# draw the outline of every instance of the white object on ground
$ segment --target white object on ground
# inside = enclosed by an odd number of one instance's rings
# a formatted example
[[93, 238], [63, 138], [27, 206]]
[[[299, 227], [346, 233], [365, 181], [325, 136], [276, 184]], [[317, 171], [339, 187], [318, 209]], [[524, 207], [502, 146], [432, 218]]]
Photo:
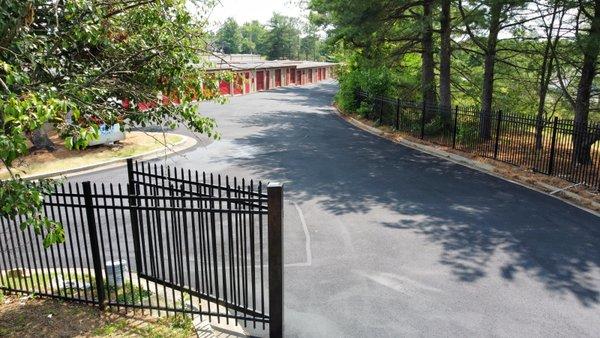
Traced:
[[89, 142], [89, 146], [111, 143], [125, 139], [125, 135], [123, 131], [122, 132], [118, 123], [109, 127], [105, 124], [100, 125], [99, 132], [99, 138]]
[[127, 270], [127, 260], [118, 260], [116, 261], [110, 261], [105, 263], [106, 274], [107, 280], [108, 285], [112, 287], [119, 287], [123, 286], [124, 278], [125, 271]]

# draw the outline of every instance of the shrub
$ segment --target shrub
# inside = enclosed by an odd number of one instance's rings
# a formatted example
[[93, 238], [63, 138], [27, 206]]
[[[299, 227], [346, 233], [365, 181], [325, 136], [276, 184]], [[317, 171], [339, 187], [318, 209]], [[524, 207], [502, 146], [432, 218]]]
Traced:
[[356, 113], [362, 117], [368, 118], [370, 114], [374, 111], [374, 106], [373, 104], [366, 101], [362, 101], [360, 104], [360, 106], [356, 109]]
[[356, 93], [359, 91], [365, 92], [368, 97], [365, 101], [372, 106], [372, 98], [379, 96], [387, 96], [391, 95], [391, 88], [395, 88], [395, 84], [393, 73], [390, 69], [384, 66], [369, 67], [369, 66], [352, 68], [343, 68], [338, 71], [338, 77], [340, 88], [335, 98], [336, 102], [341, 110], [345, 112], [357, 112], [360, 108], [363, 114], [368, 106], [362, 105], [356, 97]]

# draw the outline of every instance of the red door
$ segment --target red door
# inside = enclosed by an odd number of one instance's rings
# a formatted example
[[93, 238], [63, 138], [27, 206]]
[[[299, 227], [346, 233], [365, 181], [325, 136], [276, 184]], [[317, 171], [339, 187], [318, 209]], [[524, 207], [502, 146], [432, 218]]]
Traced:
[[270, 89], [271, 88], [270, 77], [270, 71], [266, 71], [266, 89]]
[[302, 72], [301, 70], [297, 70], [296, 73], [296, 77], [297, 81], [296, 79], [297, 84], [301, 85], [303, 84], [302, 79]]
[[290, 79], [289, 83], [291, 84], [295, 84], [296, 80], [295, 74], [297, 73], [293, 70], [290, 70]]
[[234, 94], [237, 95], [242, 94], [243, 92], [243, 79], [242, 74], [236, 74], [235, 78], [234, 87]]
[[220, 93], [223, 95], [227, 95], [230, 94], [230, 86], [229, 82], [222, 80], [221, 79], [219, 86]]
[[307, 82], [310, 83], [314, 82], [313, 81], [312, 77], [313, 71], [312, 69], [309, 69], [308, 74], [308, 78]]
[[282, 70], [278, 69], [276, 70], [275, 71], [275, 87], [280, 87], [281, 85], [281, 71]]
[[264, 71], [257, 71], [256, 74], [256, 89], [257, 91], [261, 91], [265, 89], [264, 86]]
[[245, 80], [245, 93], [250, 93], [251, 88], [250, 85], [250, 73], [248, 72], [246, 72], [244, 76]]

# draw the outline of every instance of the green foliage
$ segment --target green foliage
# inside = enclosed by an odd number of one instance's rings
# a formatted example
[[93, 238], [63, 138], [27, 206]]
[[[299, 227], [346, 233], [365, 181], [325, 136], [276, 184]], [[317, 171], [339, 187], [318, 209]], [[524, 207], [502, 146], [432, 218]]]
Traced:
[[293, 59], [299, 54], [300, 44], [300, 35], [299, 24], [297, 19], [274, 13], [268, 24], [270, 29], [266, 41], [266, 55], [270, 60], [285, 59]]
[[[130, 304], [141, 304], [144, 299], [146, 299], [152, 295], [151, 292], [141, 287], [132, 284], [129, 282], [116, 290], [116, 298], [117, 302], [121, 303]], [[108, 290], [109, 289], [107, 285]]]
[[16, 176], [14, 179], [0, 182], [0, 217], [4, 217], [10, 219], [20, 220], [20, 226], [23, 230], [30, 226], [36, 234], [44, 236], [43, 245], [47, 247], [52, 244], [64, 241], [64, 229], [59, 223], [50, 220], [42, 216], [43, 196], [53, 191], [54, 187], [54, 182], [49, 180], [41, 180], [36, 183], [25, 181]]
[[[507, 112], [533, 116], [537, 114], [540, 97], [540, 70], [544, 62], [544, 50], [546, 46], [546, 33], [551, 30], [558, 42], [555, 50], [550, 50], [546, 62], [551, 59], [548, 94], [543, 103], [544, 117], [558, 116], [565, 119], [573, 119], [575, 114], [574, 108], [580, 82], [585, 51], [597, 56], [600, 40], [590, 32], [596, 11], [600, 12], [596, 3], [590, 1], [576, 2], [480, 1], [462, 1], [464, 19], [456, 1], [451, 3], [452, 38], [454, 42], [451, 52], [451, 92], [453, 104], [464, 106], [477, 106], [481, 104], [484, 75], [485, 50], [490, 30], [490, 10], [493, 4], [499, 4], [502, 9], [500, 16], [500, 34], [495, 46], [495, 60], [493, 76], [493, 107]], [[421, 101], [421, 58], [423, 31], [423, 3], [406, 1], [312, 0], [309, 3], [311, 23], [327, 29], [329, 46], [334, 50], [335, 58], [345, 66], [341, 73], [351, 73], [360, 68], [386, 67], [394, 81], [395, 91], [392, 96], [406, 100]], [[600, 78], [595, 70], [589, 104], [589, 120], [600, 120], [600, 102], [599, 98]], [[432, 16], [433, 28], [437, 30], [441, 25], [440, 2], [434, 2]], [[441, 38], [437, 31], [433, 37], [436, 66], [441, 62], [440, 53]], [[553, 28], [548, 30], [554, 4], [559, 9]], [[347, 75], [348, 85], [343, 91], [350, 92], [359, 86]], [[341, 107], [352, 103], [344, 99], [348, 96], [342, 93], [339, 98]], [[586, 13], [581, 16], [573, 16], [575, 12]], [[572, 27], [585, 27], [574, 32]], [[597, 70], [599, 57], [594, 62]], [[472, 32], [471, 36], [467, 30], [467, 25]]]
[[393, 77], [393, 72], [385, 66], [371, 66], [364, 64], [361, 66], [352, 63], [349, 65], [340, 67], [338, 73], [338, 79], [340, 86], [335, 98], [336, 102], [341, 110], [347, 112], [352, 112], [356, 111], [360, 108], [363, 112], [367, 110], [367, 106], [363, 106], [359, 107], [355, 96], [358, 91], [365, 92], [368, 97], [362, 101], [366, 104], [372, 105], [372, 98], [376, 96], [384, 96], [393, 95], [394, 89], [398, 84], [398, 79]]
[[272, 60], [281, 59], [324, 60], [328, 50], [318, 33], [318, 27], [311, 23], [304, 25], [296, 18], [288, 17], [274, 12], [272, 17], [266, 26], [255, 20], [239, 26], [232, 18], [227, 19], [219, 29], [214, 39], [215, 48], [227, 54], [232, 53], [259, 54]]
[[194, 327], [192, 319], [188, 316], [183, 314], [175, 314], [175, 315], [168, 317], [161, 318], [161, 323], [173, 329], [185, 331], [193, 331]]
[[241, 45], [241, 53], [252, 54], [266, 55], [266, 47], [265, 45], [268, 32], [265, 26], [255, 20], [247, 23], [244, 23], [241, 27], [242, 42]]
[[[118, 123], [126, 130], [136, 126], [159, 124], [174, 128], [181, 124], [193, 131], [216, 137], [214, 120], [199, 114], [195, 102], [201, 100], [219, 98], [216, 78], [209, 79], [202, 67], [205, 62], [202, 56], [206, 46], [204, 28], [206, 23], [191, 16], [187, 6], [201, 6], [202, 2], [189, 3], [184, 0], [153, 1], [137, 0], [123, 2], [84, 0], [51, 2], [44, 0], [0, 0], [0, 160], [8, 169], [16, 158], [27, 154], [29, 136], [46, 124], [53, 124], [69, 149], [82, 149], [98, 136], [99, 125]], [[11, 218], [24, 215], [37, 232], [48, 228], [44, 244], [63, 241], [62, 228], [40, 217], [38, 201], [42, 191], [15, 177], [12, 182], [3, 182], [0, 188], [3, 216]]]
[[[356, 111], [357, 114], [363, 117], [367, 117], [374, 112], [375, 108], [374, 103], [364, 100], [362, 101], [361, 101]], [[347, 111], [349, 110], [344, 110]]]
[[318, 28], [316, 25], [309, 23], [304, 30], [305, 35], [301, 38], [300, 43], [300, 58], [306, 60], [311, 60], [320, 61], [324, 59], [323, 55], [325, 54], [325, 45], [322, 41], [317, 32]]
[[216, 40], [217, 46], [223, 53], [230, 54], [240, 53], [243, 38], [241, 33], [240, 28], [236, 21], [232, 18], [228, 18], [218, 31], [216, 35]]

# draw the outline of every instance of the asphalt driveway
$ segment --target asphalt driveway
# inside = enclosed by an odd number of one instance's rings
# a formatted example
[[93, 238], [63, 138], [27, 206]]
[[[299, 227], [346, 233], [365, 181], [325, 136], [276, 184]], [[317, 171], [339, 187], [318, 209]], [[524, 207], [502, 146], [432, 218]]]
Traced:
[[[169, 165], [265, 180], [276, 180], [285, 182], [286, 203], [285, 260], [285, 328], [288, 337], [444, 336], [597, 336], [600, 331], [600, 218], [555, 199], [462, 166], [381, 139], [355, 128], [331, 113], [330, 104], [337, 88], [334, 82], [307, 87], [287, 88], [232, 98], [227, 105], [203, 104], [200, 111], [217, 118], [222, 139], [166, 161]], [[79, 177], [73, 180], [125, 181], [125, 170], [117, 169]]]

